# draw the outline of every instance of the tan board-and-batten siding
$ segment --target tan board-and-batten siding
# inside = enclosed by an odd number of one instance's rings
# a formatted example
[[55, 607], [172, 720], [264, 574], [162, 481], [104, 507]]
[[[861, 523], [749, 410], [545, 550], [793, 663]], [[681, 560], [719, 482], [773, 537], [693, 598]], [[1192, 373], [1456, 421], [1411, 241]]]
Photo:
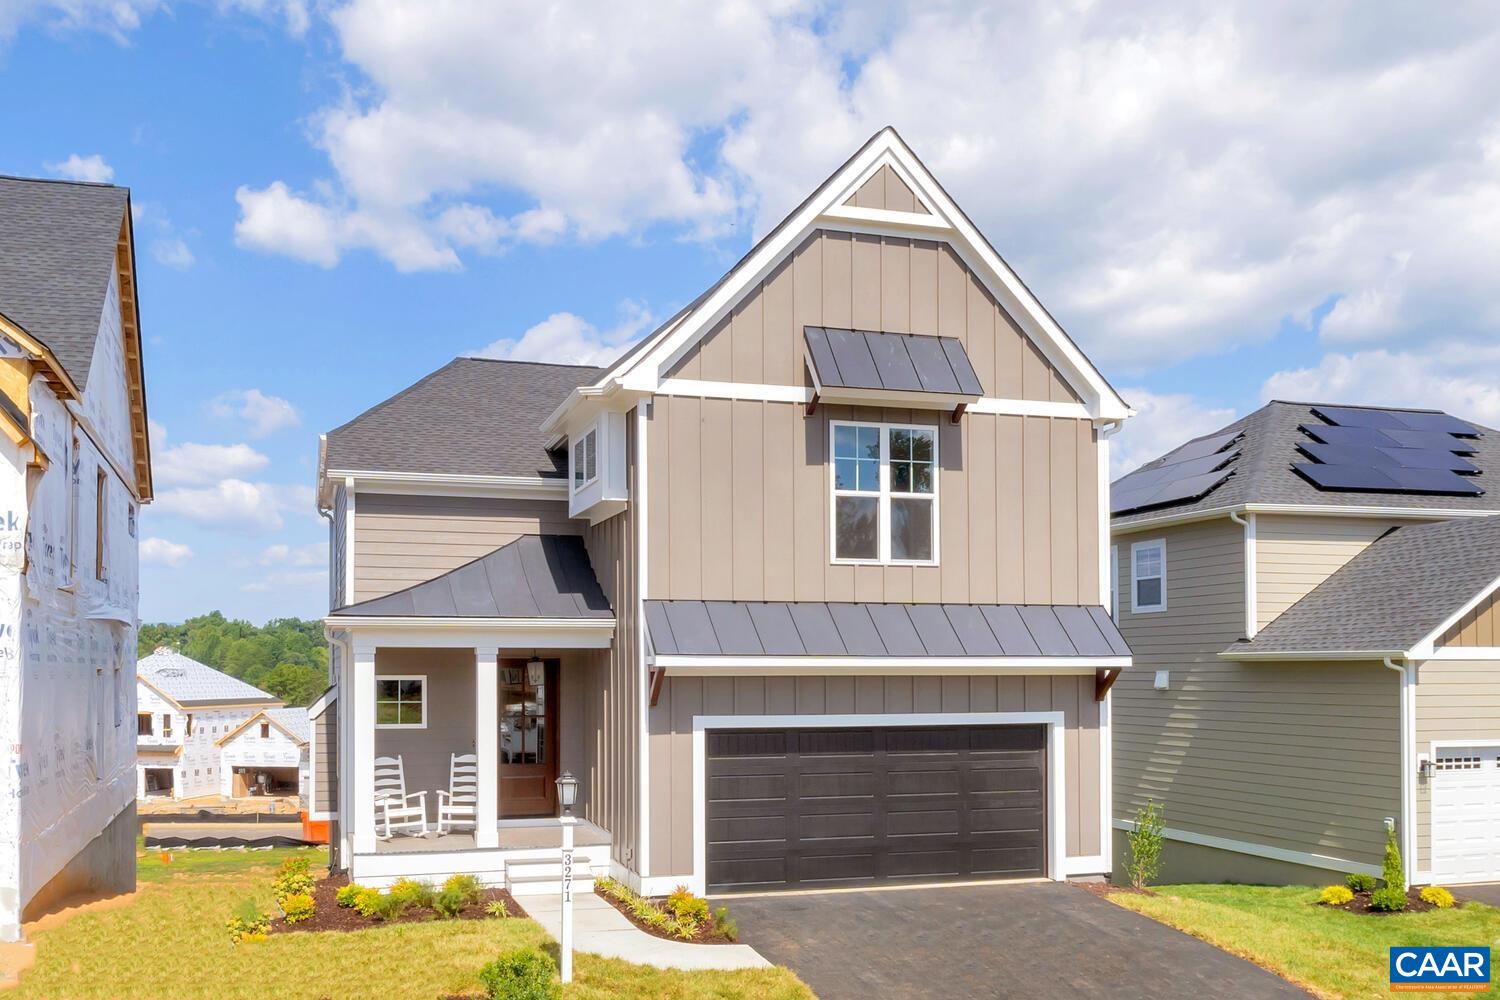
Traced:
[[1500, 592], [1484, 599], [1443, 634], [1438, 642], [1438, 646], [1479, 647], [1491, 647], [1500, 646], [1500, 614], [1497, 610], [1497, 605], [1500, 601]]
[[884, 165], [844, 202], [845, 206], [930, 214], [928, 209], [899, 175], [888, 165]]
[[[1244, 635], [1244, 530], [1227, 518], [1219, 519], [1119, 536], [1119, 625], [1133, 652], [1136, 669], [1125, 672], [1113, 689], [1114, 808], [1116, 819], [1129, 820], [1150, 799], [1164, 805], [1166, 827], [1236, 842], [1371, 865], [1380, 864], [1386, 816], [1400, 815], [1399, 679], [1378, 662], [1265, 663], [1224, 660], [1217, 654]], [[1158, 537], [1166, 539], [1167, 610], [1135, 615], [1130, 594], [1129, 544]], [[1156, 670], [1169, 671], [1168, 690], [1153, 689]]]
[[693, 871], [694, 792], [693, 717], [700, 715], [808, 715], [1063, 711], [1064, 737], [1066, 852], [1070, 858], [1100, 855], [1099, 717], [1092, 676], [805, 677], [666, 678], [656, 706], [650, 709], [650, 765], [651, 875], [688, 877]]
[[566, 501], [362, 493], [357, 496], [354, 533], [355, 559], [353, 602], [368, 600], [423, 582], [478, 558], [526, 534], [581, 534], [584, 523], [568, 519]]

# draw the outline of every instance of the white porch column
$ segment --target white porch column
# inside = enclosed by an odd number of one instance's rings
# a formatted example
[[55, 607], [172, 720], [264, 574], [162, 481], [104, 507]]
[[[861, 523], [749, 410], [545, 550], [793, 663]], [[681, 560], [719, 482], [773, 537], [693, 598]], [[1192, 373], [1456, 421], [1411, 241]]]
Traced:
[[375, 698], [375, 646], [357, 642], [354, 645], [352, 683], [345, 691], [352, 690], [353, 766], [350, 770], [353, 776], [353, 820], [351, 834], [353, 853], [373, 853], [376, 845], [376, 830], [374, 788], [375, 730], [376, 711]]
[[476, 646], [475, 723], [478, 789], [475, 838], [477, 848], [498, 848], [498, 763], [499, 741], [498, 678], [498, 646]]

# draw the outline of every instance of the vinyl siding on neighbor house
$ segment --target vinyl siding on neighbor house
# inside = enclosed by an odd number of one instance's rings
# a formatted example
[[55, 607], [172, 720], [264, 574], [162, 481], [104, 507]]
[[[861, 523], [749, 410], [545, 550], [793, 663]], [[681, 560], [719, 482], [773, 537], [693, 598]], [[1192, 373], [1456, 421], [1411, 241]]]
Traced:
[[[1418, 669], [1416, 724], [1417, 753], [1431, 754], [1433, 741], [1471, 741], [1477, 744], [1500, 744], [1500, 661], [1431, 660], [1421, 663]], [[1417, 869], [1424, 872], [1431, 869], [1431, 793], [1430, 778], [1417, 781]]]
[[337, 770], [337, 757], [338, 739], [336, 710], [331, 709], [322, 715], [311, 720], [311, 742], [314, 748], [312, 764], [313, 771], [314, 799], [311, 808], [318, 812], [336, 812], [338, 807]]
[[1290, 516], [1259, 514], [1257, 518], [1257, 627], [1264, 627], [1342, 567], [1391, 528], [1402, 522], [1371, 518], [1323, 516]]
[[[1378, 663], [1237, 663], [1216, 655], [1244, 634], [1243, 528], [1226, 518], [1118, 536], [1120, 628], [1133, 650], [1136, 665], [1113, 687], [1114, 817], [1128, 820], [1151, 798], [1163, 804], [1167, 828], [1378, 866], [1384, 841], [1383, 818], [1400, 814], [1398, 678]], [[1165, 612], [1136, 614], [1132, 610], [1129, 544], [1156, 538], [1166, 539], [1167, 605]], [[1154, 671], [1170, 670], [1169, 690], [1153, 690]]]
[[1103, 854], [1100, 838], [1099, 710], [1094, 698], [1094, 679], [1091, 675], [1010, 677], [980, 676], [935, 676], [749, 677], [727, 678], [667, 677], [656, 706], [650, 709], [651, 815], [651, 872], [653, 876], [689, 875], [693, 871], [694, 792], [693, 717], [697, 715], [789, 715], [1063, 711], [1066, 734], [1064, 750], [1066, 853], [1070, 858]]
[[388, 594], [435, 577], [482, 556], [526, 534], [580, 534], [583, 523], [568, 519], [566, 501], [505, 499], [363, 493], [357, 496], [355, 519], [355, 574], [353, 601], [363, 601]]

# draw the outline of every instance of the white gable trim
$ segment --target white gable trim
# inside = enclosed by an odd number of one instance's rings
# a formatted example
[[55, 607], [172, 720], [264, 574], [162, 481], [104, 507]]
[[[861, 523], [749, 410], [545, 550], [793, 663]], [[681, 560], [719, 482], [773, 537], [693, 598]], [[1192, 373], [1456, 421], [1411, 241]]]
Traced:
[[[642, 350], [603, 377], [589, 392], [576, 392], [547, 423], [554, 427], [565, 409], [584, 396], [609, 393], [608, 384], [641, 394], [657, 392], [664, 374], [741, 299], [747, 290], [760, 282], [815, 229], [830, 228], [878, 231], [881, 227], [908, 235], [916, 231], [939, 238], [953, 246], [1042, 353], [1080, 395], [1091, 418], [1121, 420], [1133, 412], [954, 203], [893, 129], [887, 127], [876, 135], [761, 244], [751, 252], [723, 282], [680, 319], [668, 325]], [[930, 210], [932, 215], [855, 208], [842, 204], [874, 173], [888, 164]]]
[[1439, 655], [1436, 646], [1437, 641], [1466, 615], [1500, 589], [1500, 578], [1496, 578], [1480, 590], [1469, 600], [1445, 619], [1405, 653], [1407, 657], [1415, 659], [1448, 658], [1458, 658]]

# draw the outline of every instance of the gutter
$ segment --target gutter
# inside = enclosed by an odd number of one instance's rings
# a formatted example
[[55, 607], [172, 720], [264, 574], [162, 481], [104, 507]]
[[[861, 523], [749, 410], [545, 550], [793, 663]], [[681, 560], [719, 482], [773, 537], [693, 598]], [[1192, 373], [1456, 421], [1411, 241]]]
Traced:
[[1399, 702], [1400, 712], [1401, 805], [1398, 836], [1401, 849], [1404, 873], [1408, 886], [1414, 881], [1416, 870], [1416, 765], [1416, 661], [1396, 662], [1396, 656], [1383, 656], [1383, 666], [1400, 674]]
[[1258, 631], [1258, 598], [1256, 513], [1242, 515], [1232, 509], [1229, 513], [1230, 519], [1244, 528], [1244, 578], [1245, 600], [1245, 634], [1247, 639], [1253, 639]]

